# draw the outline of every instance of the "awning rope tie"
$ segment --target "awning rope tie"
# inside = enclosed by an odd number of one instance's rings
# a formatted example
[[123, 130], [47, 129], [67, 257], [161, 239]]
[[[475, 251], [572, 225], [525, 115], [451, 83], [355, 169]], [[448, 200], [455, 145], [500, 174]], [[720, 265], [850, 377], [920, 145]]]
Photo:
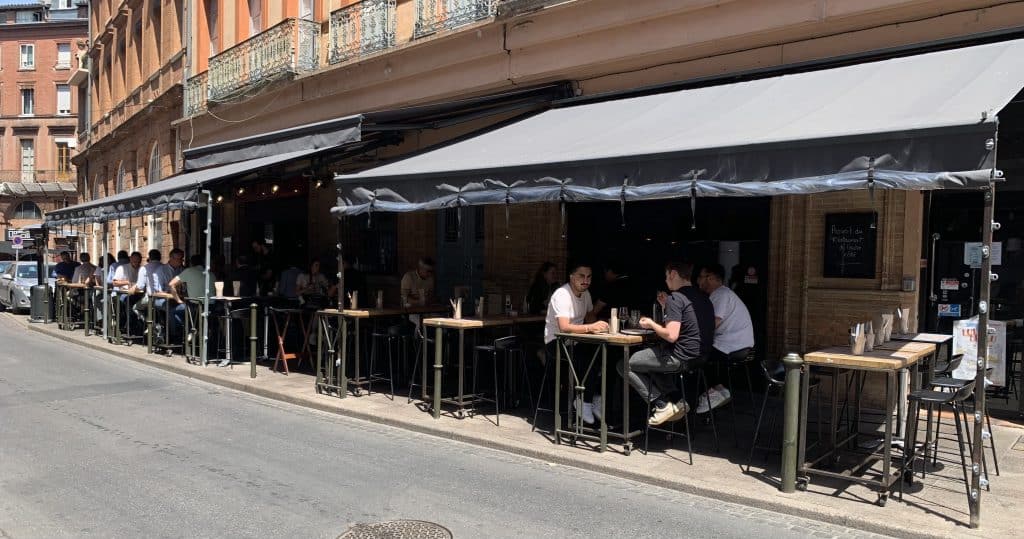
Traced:
[[697, 187], [697, 181], [696, 176], [691, 180], [690, 193], [691, 215], [691, 231], [696, 229], [696, 209]]
[[625, 177], [621, 188], [620, 197], [620, 206], [621, 224], [622, 228], [626, 228], [625, 214], [626, 196], [627, 188], [629, 180], [628, 177]]
[[877, 228], [877, 211], [875, 203], [875, 160], [872, 156], [869, 160], [867, 172], [867, 179], [870, 205], [872, 209], [872, 219], [870, 229], [874, 229]]

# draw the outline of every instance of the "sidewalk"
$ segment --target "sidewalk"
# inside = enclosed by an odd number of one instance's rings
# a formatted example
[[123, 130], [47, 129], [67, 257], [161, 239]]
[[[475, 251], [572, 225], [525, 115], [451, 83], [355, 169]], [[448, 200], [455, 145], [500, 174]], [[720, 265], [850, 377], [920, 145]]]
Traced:
[[[968, 529], [967, 501], [960, 479], [959, 461], [931, 474], [922, 485], [919, 476], [900, 504], [893, 495], [885, 507], [874, 505], [876, 495], [865, 487], [826, 483], [815, 478], [806, 493], [782, 494], [777, 490], [778, 454], [769, 455], [765, 471], [763, 453], [756, 454], [751, 474], [744, 473], [748, 450], [734, 448], [729, 413], [720, 414], [721, 454], [715, 454], [709, 428], [695, 426], [694, 465], [688, 465], [684, 440], [677, 440], [672, 450], [662, 437], [652, 438], [650, 455], [636, 450], [629, 457], [618, 452], [622, 446], [609, 445], [612, 450], [604, 454], [581, 447], [553, 444], [541, 432], [531, 432], [531, 425], [520, 416], [502, 413], [500, 428], [495, 426], [491, 412], [460, 420], [442, 415], [438, 421], [401, 395], [393, 400], [380, 393], [342, 399], [315, 393], [313, 376], [300, 374], [286, 376], [270, 371], [266, 364], [259, 364], [256, 379], [250, 378], [248, 363], [228, 368], [191, 366], [180, 356], [148, 355], [144, 346], [120, 346], [108, 344], [98, 337], [85, 337], [82, 331], [68, 332], [57, 329], [55, 324], [30, 324], [25, 317], [3, 314], [2, 319], [52, 337], [218, 385], [306, 407], [524, 455], [558, 465], [579, 467], [712, 498], [899, 537], [1013, 537], [1022, 535], [1019, 517], [1024, 511], [1024, 429], [1007, 423], [993, 424], [1001, 474], [996, 478], [990, 461], [991, 492], [982, 493], [982, 527], [978, 530]], [[957, 459], [954, 442], [944, 445], [945, 457]], [[752, 426], [741, 430], [740, 447], [750, 446], [742, 432], [751, 432]]]

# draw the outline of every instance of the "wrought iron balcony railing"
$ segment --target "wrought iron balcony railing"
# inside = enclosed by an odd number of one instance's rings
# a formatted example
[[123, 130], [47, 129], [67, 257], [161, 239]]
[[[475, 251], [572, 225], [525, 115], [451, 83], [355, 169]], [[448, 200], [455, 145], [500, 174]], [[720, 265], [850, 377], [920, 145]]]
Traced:
[[209, 101], [223, 101], [250, 90], [255, 86], [316, 69], [318, 64], [319, 23], [310, 20], [290, 18], [234, 46], [211, 58], [209, 62], [207, 96]]
[[364, 0], [358, 3], [332, 12], [330, 18], [329, 62], [334, 64], [395, 46], [396, 9], [396, 0]]
[[187, 118], [207, 111], [208, 88], [208, 71], [190, 78], [186, 82], [184, 90], [184, 113]]
[[420, 38], [440, 31], [452, 29], [494, 16], [496, 4], [495, 0], [416, 0], [416, 19], [414, 29], [414, 38]]

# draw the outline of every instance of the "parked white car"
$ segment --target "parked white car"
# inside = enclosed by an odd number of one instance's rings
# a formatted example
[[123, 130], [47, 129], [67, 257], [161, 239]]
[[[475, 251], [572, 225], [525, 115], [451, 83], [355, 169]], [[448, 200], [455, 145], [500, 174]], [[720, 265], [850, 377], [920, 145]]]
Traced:
[[[30, 288], [38, 284], [37, 263], [33, 261], [24, 261], [10, 264], [0, 275], [0, 305], [14, 312], [28, 311], [30, 307]], [[48, 278], [47, 280], [52, 289], [56, 279]], [[52, 267], [47, 267], [48, 273], [52, 273]]]

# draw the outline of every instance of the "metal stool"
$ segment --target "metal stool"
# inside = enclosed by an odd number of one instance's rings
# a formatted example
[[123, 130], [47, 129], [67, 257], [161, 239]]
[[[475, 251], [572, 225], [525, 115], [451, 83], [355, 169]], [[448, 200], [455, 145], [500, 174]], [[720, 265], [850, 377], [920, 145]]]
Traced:
[[[495, 425], [500, 427], [500, 407], [499, 402], [501, 395], [497, 372], [497, 366], [499, 354], [505, 357], [506, 382], [514, 378], [508, 375], [515, 356], [519, 359], [521, 370], [525, 377], [526, 372], [525, 357], [517, 336], [509, 336], [496, 339], [489, 345], [479, 345], [474, 347], [474, 354], [472, 363], [473, 375], [471, 386], [471, 391], [476, 399], [477, 395], [477, 368], [481, 354], [488, 354], [492, 362], [494, 387], [494, 397], [493, 402], [495, 406], [496, 420]], [[530, 402], [532, 402], [532, 390], [527, 377], [526, 382], [529, 394]]]
[[[782, 395], [786, 384], [785, 375], [785, 365], [779, 360], [764, 359], [760, 363], [765, 380], [767, 384], [755, 427], [747, 462], [747, 472], [749, 473], [755, 450], [760, 449], [768, 451], [776, 451], [774, 445], [758, 447], [757, 444], [770, 395], [774, 389]], [[823, 434], [820, 408], [820, 381], [813, 376], [809, 382], [809, 390], [814, 391], [814, 398], [817, 402], [817, 414], [818, 440], [822, 438]], [[768, 437], [769, 445], [774, 436], [776, 420], [774, 412], [770, 417]]]
[[[966, 494], [970, 497], [970, 481], [968, 475], [968, 466], [965, 450], [965, 431], [966, 425], [962, 425], [961, 414], [965, 412], [964, 403], [974, 392], [974, 381], [969, 381], [961, 388], [954, 392], [944, 392], [932, 390], [919, 390], [911, 392], [908, 396], [908, 400], [913, 406], [910, 418], [909, 436], [904, 448], [905, 455], [902, 470], [903, 479], [912, 477], [913, 467], [917, 452], [917, 433], [921, 407], [926, 406], [930, 412], [934, 412], [936, 407], [949, 406], [954, 413], [955, 423], [964, 483]], [[900, 494], [901, 500], [904, 480], [900, 480]], [[988, 479], [983, 478], [985, 485]]]
[[[387, 381], [390, 387], [391, 399], [394, 400], [394, 361], [393, 350], [397, 348], [400, 355], [405, 353], [408, 339], [413, 336], [403, 324], [397, 324], [388, 327], [383, 331], [376, 331], [371, 334], [372, 341], [368, 372], [366, 378], [368, 395], [372, 393], [372, 384], [376, 381]], [[375, 364], [378, 350], [377, 345], [378, 341], [383, 341], [388, 361], [388, 373], [387, 377], [375, 372]]]
[[[963, 390], [966, 386], [975, 381], [958, 379], [946, 376], [932, 379], [932, 387], [938, 391], [955, 393]], [[985, 415], [986, 429], [982, 433], [982, 438], [989, 441], [989, 448], [991, 452], [996, 476], [1000, 475], [998, 462], [990, 416], [986, 406]], [[936, 441], [932, 456], [933, 467], [937, 462], [937, 440], [940, 436], [941, 420], [939, 414], [935, 414], [935, 433]], [[987, 474], [987, 460], [982, 453], [983, 465]], [[972, 411], [974, 407], [974, 395], [972, 391], [970, 398]], [[965, 421], [965, 429], [970, 437], [969, 423]], [[929, 448], [926, 447], [925, 452], [926, 462]], [[964, 413], [968, 412], [965, 407]], [[931, 423], [928, 427], [930, 432]]]
[[[424, 360], [423, 351], [424, 339], [429, 348], [435, 342], [433, 338], [429, 337], [424, 338], [421, 328], [418, 324], [415, 328], [413, 337], [415, 341], [414, 352], [414, 362], [408, 389], [408, 394], [407, 403], [411, 403], [413, 399], [413, 389], [420, 385], [425, 394], [421, 395], [426, 400], [427, 385], [425, 383], [417, 384], [417, 369], [422, 369]], [[447, 341], [442, 344], [447, 348], [448, 344]]]
[[[649, 450], [650, 431], [660, 432], [666, 434], [670, 441], [678, 434], [675, 430], [675, 425], [678, 421], [670, 422], [670, 428], [652, 427], [648, 421], [645, 425], [644, 454], [648, 454]], [[689, 417], [689, 409], [682, 417], [684, 424], [686, 441], [689, 460], [689, 464], [693, 466], [692, 438]], [[695, 371], [689, 368], [685, 368], [677, 373], [679, 380], [682, 401], [687, 403], [685, 387], [685, 376]], [[706, 392], [707, 384], [702, 370], [698, 368], [696, 371], [698, 378], [698, 384], [703, 383]], [[651, 414], [651, 403], [647, 402], [647, 417], [650, 418]], [[717, 431], [715, 431], [716, 445], [717, 448]]]

